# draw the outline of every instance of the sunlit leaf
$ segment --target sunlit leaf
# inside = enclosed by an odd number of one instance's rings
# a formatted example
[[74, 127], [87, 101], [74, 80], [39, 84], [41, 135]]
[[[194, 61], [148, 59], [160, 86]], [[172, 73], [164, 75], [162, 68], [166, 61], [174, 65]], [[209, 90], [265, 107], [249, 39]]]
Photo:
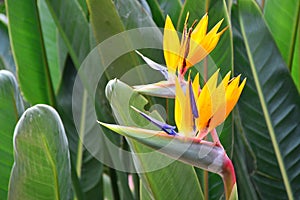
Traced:
[[293, 60], [293, 56], [295, 56], [296, 44], [297, 29], [300, 22], [300, 1], [298, 0], [282, 1], [278, 1], [266, 0], [264, 4], [264, 17], [269, 28], [283, 58], [288, 68], [291, 69]]
[[1, 170], [0, 177], [0, 198], [7, 199], [8, 186], [10, 174], [14, 159], [13, 158], [13, 134], [14, 128], [19, 118], [24, 110], [22, 101], [16, 80], [12, 73], [8, 71], [4, 70], [0, 70], [0, 122], [1, 126], [0, 131], [0, 172]]
[[15, 161], [10, 179], [9, 194], [9, 199], [67, 199], [71, 198], [71, 192], [70, 159], [68, 144], [63, 125], [57, 112], [51, 107], [39, 104], [26, 110], [18, 122], [14, 132], [14, 155]]
[[62, 76], [62, 71], [63, 67], [61, 66], [60, 65], [60, 56], [62, 56], [67, 53], [64, 52], [65, 48], [66, 47], [60, 47], [60, 36], [50, 13], [47, 7], [45, 0], [42, 0], [38, 1], [38, 6], [41, 23], [42, 30], [44, 43], [47, 56], [47, 60], [49, 65], [49, 69], [53, 86], [54, 87], [54, 91], [57, 92], [59, 84], [61, 80]]
[[38, 11], [37, 2], [33, 0], [20, 1], [8, 0], [6, 4], [7, 13], [9, 21], [8, 25], [9, 29], [10, 38], [16, 64], [19, 83], [24, 96], [31, 104], [44, 103], [52, 105], [55, 105], [55, 99], [53, 87], [50, 74], [48, 62], [46, 57], [46, 53], [42, 34], [40, 21]]

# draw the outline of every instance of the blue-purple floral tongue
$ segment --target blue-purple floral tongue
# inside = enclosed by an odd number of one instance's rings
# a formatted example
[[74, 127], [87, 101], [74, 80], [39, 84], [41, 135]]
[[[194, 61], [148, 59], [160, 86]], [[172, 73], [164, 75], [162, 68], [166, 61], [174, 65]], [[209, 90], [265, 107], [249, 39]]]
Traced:
[[189, 81], [190, 98], [190, 100], [192, 111], [194, 118], [198, 118], [199, 117], [198, 110], [197, 108], [194, 94], [191, 81]]
[[174, 126], [169, 125], [158, 120], [153, 118], [150, 116], [142, 112], [136, 108], [132, 106], [130, 107], [133, 109], [146, 119], [156, 126], [158, 127], [165, 132], [170, 135], [177, 135], [176, 130], [175, 132], [176, 127]]

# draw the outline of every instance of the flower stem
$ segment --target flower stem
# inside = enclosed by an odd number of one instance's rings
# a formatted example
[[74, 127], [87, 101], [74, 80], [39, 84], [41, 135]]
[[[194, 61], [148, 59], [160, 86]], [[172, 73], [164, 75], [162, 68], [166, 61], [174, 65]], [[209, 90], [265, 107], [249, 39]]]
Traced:
[[208, 175], [208, 171], [204, 170], [203, 172], [204, 186], [204, 194], [205, 200], [208, 200], [209, 198], [209, 184]]
[[232, 195], [231, 193], [233, 192], [234, 185], [236, 184], [236, 180], [235, 171], [232, 162], [225, 153], [224, 165], [223, 166], [223, 170], [221, 174], [223, 180], [225, 193], [226, 197], [226, 200], [229, 200]]

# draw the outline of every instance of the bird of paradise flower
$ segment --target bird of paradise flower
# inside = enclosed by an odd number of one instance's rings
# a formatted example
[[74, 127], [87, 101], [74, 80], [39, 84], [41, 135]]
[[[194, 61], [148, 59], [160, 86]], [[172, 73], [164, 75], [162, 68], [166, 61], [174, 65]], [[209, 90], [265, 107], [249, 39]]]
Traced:
[[[237, 195], [236, 181], [234, 168], [232, 163], [221, 144], [218, 135], [216, 131], [216, 127], [223, 123], [237, 103], [247, 80], [245, 79], [240, 83], [240, 75], [236, 77], [230, 78], [230, 72], [218, 83], [219, 71], [218, 69], [201, 88], [198, 73], [192, 81], [190, 73], [186, 82], [184, 76], [189, 68], [209, 54], [216, 46], [220, 37], [227, 28], [218, 32], [222, 22], [222, 20], [218, 22], [212, 30], [207, 33], [208, 16], [206, 13], [198, 24], [194, 22], [191, 27], [187, 29], [188, 13], [185, 22], [181, 43], [170, 18], [167, 16], [164, 32], [164, 55], [167, 67], [160, 65], [145, 57], [138, 52], [149, 66], [159, 71], [166, 77], [167, 81], [151, 84], [149, 88], [136, 87], [136, 91], [148, 92], [150, 94], [160, 96], [157, 92], [162, 92], [161, 88], [165, 88], [176, 91], [165, 95], [165, 97], [175, 97], [175, 107], [174, 114], [176, 126], [173, 126], [160, 121], [133, 107], [132, 108], [146, 119], [161, 129], [165, 133], [134, 127], [130, 127], [100, 123], [105, 126], [125, 136], [133, 138], [155, 149], [160, 147], [156, 144], [145, 141], [145, 137], [138, 137], [138, 135], [147, 135], [157, 136], [163, 140], [170, 141], [170, 136], [179, 142], [178, 144], [191, 142], [191, 149], [199, 149], [209, 147], [216, 148], [211, 158], [206, 158], [199, 163], [195, 162], [197, 158], [181, 156], [179, 160], [213, 172], [222, 175], [227, 200], [233, 196]], [[204, 140], [208, 133], [211, 133], [213, 142]], [[216, 165], [211, 160], [216, 160], [222, 165]], [[163, 152], [172, 157], [173, 153], [167, 152]], [[215, 165], [215, 169], [209, 167]], [[112, 83], [117, 85], [117, 82]]]

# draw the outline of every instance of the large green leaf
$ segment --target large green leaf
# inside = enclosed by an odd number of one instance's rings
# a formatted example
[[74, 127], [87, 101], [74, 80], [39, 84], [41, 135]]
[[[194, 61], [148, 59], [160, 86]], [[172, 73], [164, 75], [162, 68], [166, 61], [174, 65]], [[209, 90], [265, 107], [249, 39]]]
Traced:
[[[79, 138], [79, 135], [85, 127], [79, 127], [79, 132], [77, 132], [72, 114], [72, 91], [75, 77], [77, 75], [75, 70], [70, 65], [74, 64], [77, 69], [79, 69], [81, 64], [88, 54], [90, 50], [90, 27], [85, 15], [85, 2], [76, 0], [66, 1], [46, 0], [46, 2], [61, 36], [64, 41], [71, 56], [72, 60], [68, 59], [66, 64], [67, 66], [64, 72], [62, 83], [59, 89], [58, 95], [59, 97], [58, 104], [59, 110], [62, 115], [63, 121], [66, 127], [66, 130], [70, 144], [70, 150], [74, 168], [72, 172], [76, 173], [80, 178], [81, 186], [80, 190], [83, 190], [85, 197], [89, 199], [92, 195], [95, 198], [101, 198], [102, 187], [100, 184], [102, 177], [102, 165], [85, 150], [82, 142]], [[84, 96], [80, 96], [79, 103], [80, 108], [84, 108], [86, 102], [83, 102]], [[82, 117], [82, 123], [85, 124], [86, 117]], [[81, 191], [77, 191], [76, 192], [80, 195]]]
[[163, 11], [163, 14], [164, 16], [169, 15], [174, 23], [175, 24], [177, 24], [180, 16], [180, 14], [182, 7], [182, 1], [178, 0], [171, 1], [165, 0], [157, 0], [160, 6]]
[[[132, 149], [138, 154], [134, 157], [140, 161], [135, 160], [135, 169], [144, 171], [151, 170], [151, 167], [159, 165], [165, 161], [170, 162], [170, 164], [158, 170], [140, 174], [143, 182], [151, 196], [156, 199], [164, 199], [168, 198], [173, 199], [178, 198], [199, 199], [203, 198], [203, 194], [193, 167], [184, 164], [167, 157], [156, 152], [152, 152], [149, 148], [133, 140], [127, 139]], [[147, 125], [147, 122], [130, 108], [130, 104], [140, 109], [144, 107], [147, 102], [142, 96], [135, 92], [127, 85], [119, 81], [113, 81], [107, 88], [106, 93], [112, 107], [115, 116], [120, 124], [130, 126], [136, 126]], [[151, 159], [150, 159], [138, 153], [145, 153], [151, 151]], [[155, 140], [155, 137], [149, 137], [149, 143], [153, 142], [152, 139]], [[169, 187], [172, 185], [176, 185], [176, 187]], [[161, 144], [165, 142], [162, 139]], [[132, 133], [124, 131], [126, 133]]]
[[4, 20], [7, 20], [6, 16], [2, 14], [0, 14], [0, 45], [1, 43], [0, 50], [0, 69], [6, 69], [14, 73], [15, 73], [15, 66], [11, 50], [9, 39], [8, 29], [7, 25], [7, 21]]
[[68, 144], [63, 125], [57, 112], [50, 106], [40, 104], [30, 108], [24, 112], [15, 129], [14, 136], [14, 153], [15, 161], [10, 179], [9, 194], [9, 199], [71, 199], [71, 189], [70, 158]]
[[[108, 80], [113, 77], [120, 77], [134, 65], [138, 64], [137, 57], [133, 54], [117, 55], [121, 56], [110, 65], [110, 69], [107, 70], [105, 64], [106, 58], [101, 55], [100, 51], [108, 51], [113, 50], [114, 47], [118, 48], [117, 46], [109, 46], [105, 46], [113, 49], [102, 49], [98, 46], [100, 57], [97, 51], [97, 56], [101, 58], [96, 62], [90, 63], [95, 66], [99, 65], [100, 71], [106, 70], [98, 83], [97, 96], [100, 100], [96, 99], [96, 109], [98, 114], [98, 118], [103, 121], [110, 122], [114, 121], [108, 102], [105, 98], [104, 90]], [[111, 37], [115, 35], [124, 31], [125, 29], [120, 18], [113, 2], [108, 0], [102, 1], [88, 0], [87, 4], [90, 14], [90, 19], [94, 37], [96, 41], [96, 44], [100, 44]], [[132, 199], [133, 197], [128, 185], [128, 177], [126, 173], [110, 169], [111, 173], [116, 175], [115, 180], [120, 181], [119, 185], [113, 183], [112, 181], [115, 198], [120, 198], [120, 196], [125, 199]], [[121, 141], [119, 136], [114, 134], [110, 131], [105, 131], [106, 136], [117, 146], [121, 146]], [[111, 162], [115, 165], [120, 162], [120, 157], [116, 156], [115, 152], [110, 152], [110, 148], [107, 148], [107, 152], [109, 153], [111, 158]], [[88, 87], [89, 82], [86, 76], [83, 82], [84, 87]], [[129, 45], [123, 41], [122, 46]], [[97, 126], [96, 122], [92, 123]], [[90, 142], [92, 143], [93, 137]], [[87, 95], [90, 96], [91, 94]], [[121, 192], [114, 192], [119, 191]]]
[[0, 70], [0, 119], [1, 123], [0, 134], [0, 172], [1, 170], [0, 177], [0, 199], [7, 199], [8, 185], [11, 170], [13, 163], [13, 131], [16, 124], [23, 111], [24, 111], [23, 104], [18, 87], [17, 83], [12, 73], [8, 71], [4, 70]]
[[180, 0], [175, 0], [171, 1], [165, 0], [147, 0], [148, 3], [152, 13], [153, 19], [157, 25], [159, 27], [163, 28], [164, 26], [165, 17], [168, 15], [170, 16], [174, 24], [177, 24], [180, 13], [181, 12], [182, 4]]
[[[95, 39], [96, 39], [97, 45], [113, 36], [126, 30], [125, 27], [127, 23], [128, 28], [137, 26], [137, 23], [128, 20], [127, 22], [124, 21], [125, 26], [124, 26], [118, 11], [115, 7], [114, 3], [110, 0], [106, 0], [101, 2], [94, 0], [88, 0], [87, 2], [89, 10], [91, 14], [91, 23]], [[110, 67], [106, 70], [105, 77], [106, 75], [107, 80], [117, 77], [121, 77], [123, 74], [134, 66], [139, 64], [138, 57], [133, 53], [127, 53], [124, 55], [118, 55], [119, 57], [111, 63]], [[127, 9], [132, 9], [132, 1], [129, 1], [128, 5], [124, 6], [126, 7], [119, 10], [121, 14], [126, 15], [126, 9], [129, 15], [132, 11]], [[122, 45], [126, 47], [130, 46], [130, 42], [127, 38], [123, 38]], [[101, 62], [103, 68], [106, 58], [102, 58]], [[102, 80], [106, 83], [100, 87], [104, 88], [107, 81]], [[141, 19], [136, 18], [137, 22]], [[118, 3], [122, 3], [126, 1], [121, 1]]]
[[299, 183], [300, 179], [299, 157], [297, 152], [300, 150], [300, 141], [298, 140], [300, 129], [300, 98], [286, 66], [279, 52], [265, 23], [259, 8], [256, 3], [250, 0], [240, 0], [238, 3], [241, 35], [236, 36], [243, 39], [245, 43], [237, 42], [236, 60], [235, 67], [236, 71], [241, 72], [248, 77], [247, 85], [240, 100], [239, 108], [244, 132], [249, 145], [248, 150], [253, 152], [252, 159], [247, 159], [248, 169], [251, 173], [251, 179], [257, 191], [258, 196], [262, 198], [275, 199], [291, 199], [299, 197], [300, 193]]
[[8, 25], [11, 43], [17, 68], [18, 78], [24, 97], [32, 104], [40, 103], [44, 103], [52, 105], [55, 105], [55, 98], [48, 64], [45, 49], [39, 16], [37, 5], [37, 1], [33, 0], [18, 1], [16, 0], [8, 0], [6, 3], [7, 14], [9, 21]]
[[164, 24], [165, 18], [163, 14], [163, 12], [160, 7], [157, 1], [158, 0], [148, 0], [147, 2], [150, 8], [153, 20], [156, 24], [156, 25], [160, 27], [164, 27]]
[[[291, 70], [293, 79], [299, 91], [300, 91], [300, 64], [299, 58], [300, 39], [299, 41], [300, 33], [300, 1], [296, 0], [288, 1], [274, 1], [266, 0], [264, 8], [264, 16], [276, 43], [284, 60], [287, 65], [287, 67]], [[273, 15], [275, 11], [278, 14]]]
[[252, 87], [253, 82], [249, 82], [249, 78], [251, 78], [250, 68], [247, 68], [248, 74], [245, 70], [245, 66], [249, 66], [246, 53], [240, 28], [238, 16], [238, 9], [237, 5], [233, 5], [231, 14], [232, 18], [232, 24], [234, 48], [234, 54], [235, 58], [234, 61], [234, 66], [236, 73], [243, 72], [243, 76], [250, 76], [247, 81], [244, 92], [242, 94], [240, 102], [238, 108], [234, 111], [235, 119], [234, 139], [233, 160], [236, 171], [239, 196], [242, 199], [254, 200], [259, 199], [255, 189], [254, 185], [251, 181], [251, 166], [247, 165], [248, 163], [252, 163], [255, 156], [246, 138], [245, 131], [241, 122], [241, 117], [239, 114], [239, 110], [243, 110], [244, 107], [241, 107], [242, 101], [247, 101], [247, 98], [243, 97], [248, 94], [243, 94], [248, 92], [246, 88]]
[[282, 1], [266, 0], [264, 4], [264, 17], [269, 28], [279, 49], [281, 54], [289, 69], [291, 69], [293, 60], [293, 56], [295, 56], [296, 39], [297, 31], [298, 24], [300, 20], [300, 1], [298, 0]]
[[118, 13], [119, 17], [123, 23], [125, 29], [129, 30], [128, 29], [144, 27], [155, 27], [156, 25], [150, 15], [148, 15], [148, 14], [137, 0], [116, 0], [114, 4]]
[[293, 60], [293, 63], [291, 71], [293, 79], [297, 87], [299, 92], [300, 92], [300, 19], [299, 21], [298, 30], [295, 43], [295, 48]]
[[[77, 131], [75, 126], [73, 117], [72, 104], [76, 104], [76, 106], [80, 106], [80, 108], [85, 105], [83, 98], [83, 94], [79, 96], [82, 97], [75, 102], [72, 101], [72, 95], [74, 83], [75, 78], [77, 74], [75, 67], [70, 58], [68, 58], [66, 64], [63, 75], [62, 83], [58, 93], [58, 98], [57, 104], [59, 113], [61, 117], [68, 137], [70, 153], [71, 153], [71, 161], [73, 162], [74, 172], [80, 180], [81, 187], [76, 190], [77, 195], [83, 195], [80, 193], [84, 193], [85, 198], [90, 199], [91, 197], [99, 199], [101, 198], [102, 186], [98, 184], [101, 182], [102, 170], [102, 164], [96, 159], [92, 157], [89, 153], [84, 147], [81, 139], [80, 138], [80, 134], [84, 128], [89, 128], [84, 126], [85, 122], [80, 123], [82, 128]], [[87, 118], [81, 117], [85, 113], [75, 113], [84, 120]], [[93, 131], [93, 129], [89, 129], [87, 130]]]
[[77, 69], [79, 68], [82, 62], [90, 51], [90, 31], [89, 24], [85, 16], [85, 14], [81, 8], [77, 0], [59, 1], [61, 0], [45, 0], [48, 6], [48, 8], [59, 31], [65, 43], [74, 63]]
[[[154, 44], [161, 44], [155, 49], [147, 49], [147, 47], [142, 47], [143, 49], [139, 49], [143, 54], [159, 63], [164, 63], [163, 53], [162, 49], [162, 30], [158, 29], [154, 21], [149, 14], [145, 11], [140, 3], [136, 0], [132, 1], [133, 0], [116, 0], [115, 3], [115, 7], [118, 13], [120, 19], [123, 25], [125, 30], [137, 29], [149, 27], [153, 27], [152, 31], [153, 36], [151, 39]], [[148, 81], [149, 77], [146, 71], [144, 70], [137, 71], [140, 81], [148, 82], [154, 80], [149, 80]], [[136, 65], [140, 63], [135, 59], [137, 59], [135, 54], [133, 54], [130, 61]], [[137, 42], [131, 40], [127, 43], [129, 44]], [[160, 76], [159, 72], [156, 73]], [[162, 23], [164, 23], [164, 19], [163, 21]], [[150, 66], [149, 68], [148, 70], [150, 70]]]
[[42, 31], [45, 44], [46, 54], [47, 52], [47, 58], [49, 66], [49, 70], [51, 75], [52, 84], [53, 84], [54, 91], [57, 91], [62, 75], [62, 71], [60, 65], [60, 54], [64, 55], [63, 54], [65, 53], [60, 51], [64, 49], [65, 48], [60, 48], [59, 39], [60, 35], [59, 35], [55, 24], [44, 0], [39, 0], [38, 2], [39, 14], [41, 22]]

